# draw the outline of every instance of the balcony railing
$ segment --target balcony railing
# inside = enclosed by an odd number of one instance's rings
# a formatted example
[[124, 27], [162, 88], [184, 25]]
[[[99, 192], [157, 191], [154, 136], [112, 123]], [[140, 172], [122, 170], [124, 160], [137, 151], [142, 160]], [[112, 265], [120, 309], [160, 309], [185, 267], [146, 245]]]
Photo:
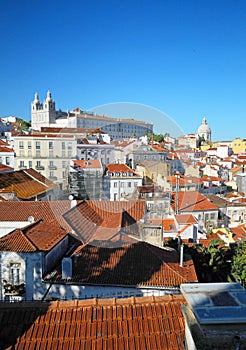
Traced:
[[19, 169], [22, 170], [27, 169], [27, 166], [21, 166], [20, 164]]
[[41, 165], [39, 166], [35, 166], [35, 169], [38, 170], [44, 170], [45, 168], [45, 167]]
[[48, 168], [51, 170], [57, 170], [57, 166], [53, 165], [49, 165]]

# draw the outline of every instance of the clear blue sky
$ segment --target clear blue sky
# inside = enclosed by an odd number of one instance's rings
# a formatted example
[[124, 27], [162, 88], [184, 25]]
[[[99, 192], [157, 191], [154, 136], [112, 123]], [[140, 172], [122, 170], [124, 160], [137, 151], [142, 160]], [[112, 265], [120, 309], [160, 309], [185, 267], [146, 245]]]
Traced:
[[[65, 110], [77, 107], [87, 110], [100, 105], [119, 102], [129, 102], [147, 105], [168, 115], [186, 133], [195, 133], [205, 115], [212, 130], [212, 140], [228, 140], [237, 137], [246, 138], [246, 2], [234, 0], [179, 1], [174, 0], [36, 0], [0, 1], [0, 117], [15, 115], [30, 121], [30, 104], [34, 97], [34, 93], [38, 92], [41, 102], [46, 96], [46, 91], [50, 90], [58, 108]], [[160, 117], [151, 116], [155, 132], [165, 133], [165, 121]]]

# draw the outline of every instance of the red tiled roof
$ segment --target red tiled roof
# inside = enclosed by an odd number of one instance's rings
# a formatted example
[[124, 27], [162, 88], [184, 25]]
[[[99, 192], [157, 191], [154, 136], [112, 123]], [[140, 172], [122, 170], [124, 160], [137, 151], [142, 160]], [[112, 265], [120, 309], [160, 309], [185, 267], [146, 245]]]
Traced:
[[20, 229], [17, 229], [3, 237], [0, 238], [0, 250], [2, 251], [23, 252], [33, 252], [37, 250], [37, 249], [34, 244], [30, 241]]
[[96, 159], [97, 160], [73, 160], [73, 163], [78, 166], [78, 167], [87, 169], [102, 168], [102, 166], [100, 160]]
[[56, 133], [52, 134], [46, 133], [47, 134], [43, 133], [42, 134], [40, 133], [34, 133], [32, 134], [22, 134], [18, 135], [18, 137], [29, 138], [27, 137], [32, 138], [59, 138], [57, 137], [66, 138], [64, 139], [68, 138], [69, 139], [74, 138], [74, 135], [66, 135], [57, 133], [56, 135]]
[[39, 195], [53, 189], [57, 186], [33, 169], [16, 171], [12, 172], [10, 177], [8, 173], [0, 173], [0, 192], [7, 192], [16, 193], [17, 197], [21, 199], [29, 199]]
[[9, 171], [7, 172], [13, 171], [15, 170], [11, 167], [4, 164], [1, 164], [0, 162], [0, 172], [5, 172]]
[[163, 219], [162, 224], [163, 222], [163, 227], [164, 231], [173, 231], [177, 229], [176, 226], [175, 220], [172, 218], [165, 218], [167, 219]]
[[[151, 286], [168, 287], [177, 287], [182, 283], [198, 281], [192, 259], [188, 258], [180, 268], [178, 253], [174, 250], [163, 249], [144, 242], [139, 241], [134, 244], [123, 245], [119, 247], [111, 248], [89, 245], [80, 245], [73, 254], [76, 258], [73, 265], [73, 275], [70, 281], [77, 283], [82, 283], [110, 285]], [[58, 282], [61, 278], [61, 265], [56, 266], [56, 274], [52, 277]]]
[[136, 175], [134, 171], [126, 165], [124, 164], [107, 164], [106, 169], [108, 172], [127, 173], [132, 173]]
[[[197, 185], [202, 184], [202, 182], [200, 178], [192, 176], [186, 176], [180, 175], [179, 178], [179, 184], [180, 186], [189, 185]], [[167, 177], [168, 182], [171, 182], [172, 186], [175, 186], [177, 182], [177, 179], [175, 175], [172, 175]]]
[[61, 228], [58, 224], [54, 222], [50, 223], [40, 221], [22, 229], [17, 229], [6, 235], [0, 238], [0, 250], [5, 251], [23, 252], [46, 251], [50, 250], [67, 235], [66, 231]]
[[120, 299], [100, 299], [78, 300], [47, 303], [3, 303], [0, 308], [1, 315], [0, 322], [0, 349], [37, 349], [41, 350], [54, 349], [74, 350], [81, 349], [110, 350], [131, 350], [135, 349], [148, 350], [184, 350], [185, 326], [180, 304], [187, 304], [182, 295], [171, 296], [147, 297]]
[[0, 146], [8, 146], [8, 143], [4, 141], [1, 139], [0, 140]]
[[0, 145], [0, 152], [3, 152], [14, 153], [14, 149], [10, 148], [7, 146]]
[[241, 224], [243, 225], [240, 225], [236, 227], [232, 227], [230, 228], [231, 232], [235, 235], [234, 236], [233, 238], [237, 241], [241, 239], [246, 239], [246, 228], [245, 224]]
[[31, 215], [35, 221], [42, 219], [46, 222], [51, 222], [55, 220], [64, 228], [68, 231], [71, 229], [67, 222], [64, 220], [62, 215], [66, 212], [71, 208], [71, 201], [67, 200], [59, 201], [10, 201], [0, 202], [0, 221], [28, 221], [28, 219]]
[[70, 128], [64, 127], [66, 128], [52, 127], [41, 127], [41, 133], [56, 133], [63, 134], [61, 133], [72, 134], [80, 134], [84, 133], [97, 134], [95, 133], [106, 134], [100, 129], [96, 128]]
[[[182, 191], [178, 193], [178, 207], [179, 211], [183, 212], [202, 211], [214, 210], [218, 210], [217, 206], [211, 202], [203, 195], [197, 191], [190, 191], [182, 192]], [[174, 199], [172, 205], [175, 210], [176, 197], [177, 193], [173, 192]]]
[[[64, 217], [80, 239], [84, 242], [88, 242], [95, 239], [100, 240], [109, 240], [122, 229], [126, 232], [138, 234], [138, 231], [135, 231], [137, 222], [145, 215], [145, 203], [141, 201], [137, 202], [109, 201], [96, 201], [88, 200], [80, 203], [65, 214]], [[119, 240], [122, 236], [118, 236]]]
[[191, 214], [179, 214], [175, 215], [175, 217], [178, 223], [181, 224], [196, 224], [197, 222], [197, 221], [193, 215]]

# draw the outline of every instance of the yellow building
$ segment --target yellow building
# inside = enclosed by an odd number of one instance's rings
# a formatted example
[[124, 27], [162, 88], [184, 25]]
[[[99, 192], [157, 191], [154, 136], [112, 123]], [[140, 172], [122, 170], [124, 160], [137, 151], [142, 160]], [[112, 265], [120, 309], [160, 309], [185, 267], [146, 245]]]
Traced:
[[34, 134], [23, 135], [25, 134], [14, 137], [14, 149], [16, 154], [15, 163], [15, 170], [32, 168], [40, 172], [44, 176], [53, 182], [59, 185], [61, 190], [67, 189], [68, 184], [68, 172], [70, 165], [70, 160], [76, 158], [76, 151], [77, 141], [74, 135], [66, 135], [52, 134], [54, 135]]
[[246, 149], [246, 139], [241, 140], [240, 138], [237, 138], [232, 141], [231, 145], [233, 152], [234, 153], [238, 154], [239, 153], [245, 153]]

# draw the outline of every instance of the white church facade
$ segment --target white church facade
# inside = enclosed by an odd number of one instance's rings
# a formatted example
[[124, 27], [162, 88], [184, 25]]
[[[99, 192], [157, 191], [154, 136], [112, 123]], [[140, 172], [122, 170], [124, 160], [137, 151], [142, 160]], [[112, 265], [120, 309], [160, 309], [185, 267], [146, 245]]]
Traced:
[[117, 140], [135, 136], [136, 137], [140, 137], [145, 135], [148, 133], [153, 133], [153, 124], [148, 122], [131, 119], [110, 118], [110, 117], [95, 115], [92, 113], [85, 112], [77, 108], [72, 111], [64, 112], [60, 110], [56, 112], [55, 101], [52, 99], [50, 90], [49, 92], [48, 90], [46, 98], [43, 103], [39, 101], [38, 93], [35, 94], [34, 100], [31, 104], [31, 116], [32, 130], [36, 131], [40, 131], [42, 127], [55, 127], [66, 128], [64, 127], [83, 129], [89, 128], [94, 129], [100, 129], [107, 134], [113, 139]]

